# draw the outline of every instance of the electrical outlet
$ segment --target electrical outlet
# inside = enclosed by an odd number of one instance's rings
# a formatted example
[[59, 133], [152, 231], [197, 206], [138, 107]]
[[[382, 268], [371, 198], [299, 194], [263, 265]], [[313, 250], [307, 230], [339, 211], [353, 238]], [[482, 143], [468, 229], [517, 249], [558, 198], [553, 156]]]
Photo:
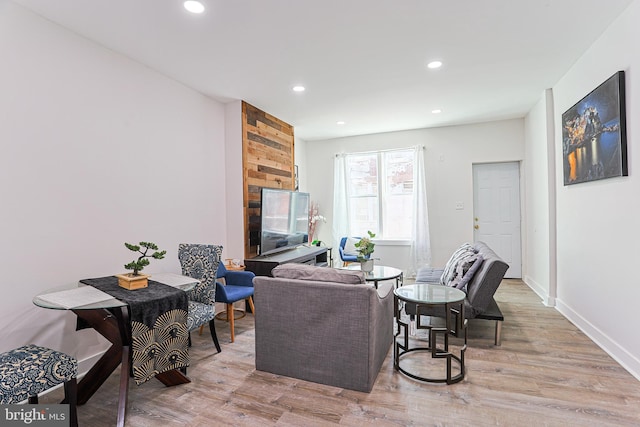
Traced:
[[456, 205], [456, 210], [463, 210], [464, 208], [464, 203], [462, 202], [457, 202]]

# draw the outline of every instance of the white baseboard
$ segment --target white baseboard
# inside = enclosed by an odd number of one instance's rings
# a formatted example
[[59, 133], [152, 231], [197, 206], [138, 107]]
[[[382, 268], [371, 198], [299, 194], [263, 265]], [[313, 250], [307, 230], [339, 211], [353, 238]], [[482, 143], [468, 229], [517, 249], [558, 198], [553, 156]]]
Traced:
[[640, 381], [640, 360], [631, 354], [624, 348], [619, 345], [603, 333], [596, 327], [565, 304], [560, 300], [556, 300], [556, 309], [584, 333], [631, 374]]
[[533, 290], [541, 299], [544, 305], [550, 307], [554, 307], [556, 303], [555, 298], [550, 297], [547, 290], [530, 277], [526, 275], [523, 279], [523, 282]]
[[523, 279], [524, 283], [532, 289], [541, 299], [546, 306], [553, 307], [572, 323], [579, 329], [637, 379], [640, 380], [640, 361], [625, 349], [612, 340], [593, 325], [561, 301], [555, 298], [551, 298], [547, 293], [543, 287], [530, 277], [526, 276]]

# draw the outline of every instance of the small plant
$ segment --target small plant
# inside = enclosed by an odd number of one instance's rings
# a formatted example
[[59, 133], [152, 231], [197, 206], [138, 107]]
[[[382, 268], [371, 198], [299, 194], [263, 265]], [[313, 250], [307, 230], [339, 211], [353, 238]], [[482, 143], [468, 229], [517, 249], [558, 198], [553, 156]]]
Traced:
[[[134, 252], [138, 252], [142, 255], [137, 259], [123, 266], [128, 270], [133, 270], [132, 276], [137, 276], [144, 267], [150, 264], [149, 258], [159, 259], [163, 259], [166, 253], [166, 250], [158, 251], [158, 247], [156, 244], [149, 242], [141, 242], [137, 245], [130, 244], [125, 242], [125, 246], [130, 250]], [[152, 255], [147, 255], [147, 254], [150, 249], [155, 251]], [[144, 247], [144, 250], [140, 249]]]
[[357, 261], [365, 261], [369, 259], [369, 257], [374, 251], [375, 244], [371, 241], [376, 235], [370, 231], [367, 231], [369, 237], [364, 237], [354, 244], [359, 254], [357, 257]]

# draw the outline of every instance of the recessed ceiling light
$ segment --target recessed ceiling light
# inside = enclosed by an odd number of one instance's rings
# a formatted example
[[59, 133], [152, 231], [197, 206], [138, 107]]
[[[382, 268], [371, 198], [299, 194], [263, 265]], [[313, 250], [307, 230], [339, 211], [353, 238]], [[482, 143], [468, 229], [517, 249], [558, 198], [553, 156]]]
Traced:
[[433, 115], [434, 114], [438, 114], [442, 112], [443, 111], [439, 109], [435, 109], [431, 111]]
[[343, 121], [337, 121], [336, 124], [339, 125], [343, 125], [346, 123]]
[[431, 69], [435, 69], [439, 68], [443, 65], [441, 61], [432, 61], [427, 64], [427, 67]]
[[205, 10], [204, 6], [201, 2], [193, 0], [188, 0], [183, 3], [183, 4], [186, 10], [192, 13], [200, 14]]
[[297, 85], [292, 88], [292, 90], [295, 92], [303, 92], [305, 91], [305, 87], [300, 85]]

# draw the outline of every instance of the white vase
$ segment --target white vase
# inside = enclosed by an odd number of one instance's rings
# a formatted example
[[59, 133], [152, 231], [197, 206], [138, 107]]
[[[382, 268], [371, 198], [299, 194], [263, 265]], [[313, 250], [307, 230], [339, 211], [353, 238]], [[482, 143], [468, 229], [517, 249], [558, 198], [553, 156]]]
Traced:
[[364, 261], [361, 261], [361, 271], [368, 273], [373, 272], [374, 262], [373, 258], [368, 260]]

